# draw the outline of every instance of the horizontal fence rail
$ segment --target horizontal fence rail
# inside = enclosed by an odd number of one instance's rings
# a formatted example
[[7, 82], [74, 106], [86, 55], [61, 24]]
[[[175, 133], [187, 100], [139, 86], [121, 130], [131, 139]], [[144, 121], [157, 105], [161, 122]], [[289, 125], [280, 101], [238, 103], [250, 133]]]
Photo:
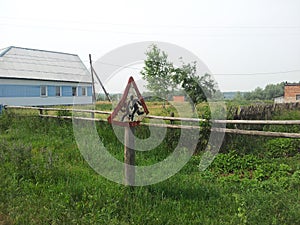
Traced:
[[[23, 109], [38, 110], [41, 117], [57, 118], [66, 119], [84, 120], [91, 121], [107, 121], [106, 119], [96, 118], [93, 116], [96, 114], [109, 115], [112, 113], [108, 111], [93, 110], [85, 109], [71, 109], [55, 108], [39, 107], [17, 106], [5, 106], [5, 109]], [[300, 120], [209, 120], [197, 118], [183, 118], [177, 117], [159, 116], [149, 115], [145, 118], [152, 119], [157, 119], [164, 120], [172, 122], [176, 121], [187, 122], [193, 122], [197, 123], [202, 122], [209, 122], [217, 124], [237, 124], [260, 125], [300, 125]], [[211, 132], [222, 132], [234, 134], [250, 135], [263, 136], [275, 137], [294, 138], [300, 138], [300, 133], [275, 132], [252, 130], [246, 130], [223, 128], [211, 128]], [[164, 123], [160, 124], [150, 123], [141, 123], [141, 125], [159, 127], [165, 128], [184, 129], [200, 129], [199, 124], [198, 126], [179, 124], [168, 124]], [[63, 111], [83, 113], [90, 113], [91, 117], [68, 116], [48, 115], [44, 114], [44, 111]]]

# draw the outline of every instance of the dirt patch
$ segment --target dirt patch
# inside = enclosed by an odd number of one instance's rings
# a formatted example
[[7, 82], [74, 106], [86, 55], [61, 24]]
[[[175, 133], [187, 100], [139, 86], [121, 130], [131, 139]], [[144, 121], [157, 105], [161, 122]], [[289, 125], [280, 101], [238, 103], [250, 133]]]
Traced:
[[0, 225], [10, 225], [14, 224], [13, 221], [8, 217], [10, 216], [5, 215], [0, 212]]

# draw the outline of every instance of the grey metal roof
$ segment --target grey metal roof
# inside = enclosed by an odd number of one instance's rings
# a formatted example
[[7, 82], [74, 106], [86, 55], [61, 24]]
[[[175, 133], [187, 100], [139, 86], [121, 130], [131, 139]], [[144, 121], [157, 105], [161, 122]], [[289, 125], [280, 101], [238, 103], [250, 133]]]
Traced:
[[47, 80], [56, 81], [79, 82], [92, 83], [91, 75], [81, 60], [78, 55], [66, 53], [57, 52], [42, 50], [23, 48], [11, 46], [7, 48], [0, 50], [0, 78], [13, 78], [24, 79]]

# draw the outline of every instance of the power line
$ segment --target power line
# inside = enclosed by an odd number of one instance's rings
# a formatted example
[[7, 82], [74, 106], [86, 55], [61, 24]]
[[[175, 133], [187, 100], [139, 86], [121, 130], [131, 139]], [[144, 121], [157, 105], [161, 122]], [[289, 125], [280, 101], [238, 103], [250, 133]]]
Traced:
[[212, 75], [219, 76], [247, 76], [264, 75], [273, 75], [284, 74], [289, 73], [300, 72], [300, 69], [296, 69], [296, 70], [277, 71], [273, 72], [263, 72], [247, 73], [223, 73], [225, 74], [219, 73], [214, 74]]
[[[38, 21], [53, 23], [53, 21], [58, 23], [73, 24], [92, 24], [101, 25], [122, 26], [147, 27], [164, 28], [177, 28], [204, 29], [300, 29], [300, 25], [243, 25], [245, 26], [237, 25], [226, 25], [222, 26], [216, 25], [196, 25], [174, 24], [152, 24], [124, 23], [117, 23], [107, 22], [91, 21], [87, 21], [63, 20], [52, 20], [42, 19], [41, 21], [40, 17]], [[17, 21], [31, 21], [36, 23], [38, 19], [32, 18], [22, 18], [6, 17], [2, 17], [0, 16], [1, 19], [5, 19]]]
[[[300, 69], [296, 69], [294, 70], [277, 71], [269, 72], [263, 72], [245, 73], [212, 73], [213, 76], [247, 76], [266, 75], [274, 75], [291, 73], [300, 72]], [[141, 71], [143, 69], [141, 68], [130, 66], [122, 65], [111, 63], [100, 61], [99, 60], [95, 62], [98, 63], [105, 65], [111, 66], [119, 68], [124, 68], [137, 70]], [[83, 68], [67, 66], [61, 66], [59, 67], [70, 68], [79, 69], [83, 69]], [[79, 61], [66, 60], [62, 60], [65, 62], [77, 62]], [[51, 66], [58, 66], [56, 65], [40, 64], [40, 65], [44, 65]], [[30, 64], [39, 65], [36, 63], [27, 63]], [[83, 62], [87, 62], [85, 59]], [[55, 62], [53, 61], [48, 61], [51, 62]], [[44, 60], [42, 61], [46, 61], [48, 60]], [[10, 62], [12, 62], [11, 60]], [[19, 63], [18, 61], [17, 63]]]
[[105, 62], [101, 61], [97, 60], [99, 61], [94, 62], [97, 63], [99, 63], [105, 65], [116, 67], [121, 68], [126, 68], [130, 69], [141, 70], [141, 68], [133, 67], [131, 66], [121, 65], [110, 63]]
[[[211, 33], [188, 33], [184, 30], [180, 32], [170, 32], [170, 29], [166, 32], [153, 32], [153, 30], [149, 30], [149, 32], [124, 31], [114, 30], [105, 30], [84, 28], [74, 27], [60, 27], [54, 26], [38, 25], [18, 24], [4, 23], [0, 23], [0, 27], [2, 25], [11, 27], [12, 26], [24, 28], [26, 27], [33, 28], [49, 29], [60, 30], [67, 31], [65, 30], [73, 31], [90, 32], [113, 33], [117, 34], [136, 35], [148, 35], [146, 36], [166, 35], [187, 36], [191, 37], [197, 35], [204, 37], [217, 37], [240, 36], [259, 35], [286, 36], [290, 35], [295, 36], [299, 36], [300, 26], [290, 27], [285, 27], [285, 29], [297, 29], [295, 33], [280, 32], [278, 33], [240, 33], [223, 33], [219, 34]], [[242, 27], [244, 26], [238, 27], [230, 26], [226, 27], [226, 26], [222, 27], [214, 26], [209, 27], [203, 26], [202, 29], [259, 29], [275, 29], [273, 28], [261, 27], [261, 28], [253, 26], [254, 27]], [[186, 27], [182, 26], [181, 28], [189, 29], [187, 25]], [[164, 28], [158, 26], [154, 28]], [[197, 27], [200, 28], [202, 27]]]
[[[300, 69], [297, 69], [293, 70], [280, 71], [270, 72], [263, 72], [245, 73], [212, 73], [213, 76], [247, 76], [264, 75], [273, 75], [284, 74], [289, 73], [300, 72]], [[97, 63], [104, 64], [104, 65], [108, 65], [121, 68], [128, 68], [137, 70], [141, 70], [141, 68], [134, 67], [130, 66], [124, 66], [110, 63], [99, 61], [95, 62]]]
[[[263, 72], [243, 73], [212, 73], [213, 76], [251, 76], [266, 75], [270, 76], [275, 75], [285, 74], [292, 73], [300, 72], [300, 69], [295, 69], [293, 70], [274, 71], [272, 72]], [[140, 71], [143, 69], [141, 68], [140, 68], [132, 66], [121, 65], [107, 62], [99, 61], [99, 60], [94, 63], [99, 63], [105, 65], [111, 66], [119, 68], [123, 68], [132, 69]], [[48, 60], [45, 57], [33, 56], [39, 59], [33, 59], [36, 61], [53, 62], [57, 62], [58, 61]], [[50, 57], [49, 59], [61, 60], [62, 61], [68, 63], [68, 62], [72, 63], [76, 62], [77, 64], [79, 61], [72, 60], [68, 60], [59, 58]], [[85, 70], [82, 68], [75, 67], [69, 66], [64, 66], [60, 65], [59, 67], [79, 69]], [[41, 64], [26, 62], [22, 62], [28, 64], [40, 65], [55, 66], [53, 65], [45, 64]], [[20, 59], [29, 60], [29, 58], [18, 58]], [[15, 57], [4, 56], [7, 58], [13, 58]], [[47, 73], [47, 71], [39, 71], [42, 72]], [[83, 62], [87, 62], [87, 60], [83, 60]], [[15, 62], [18, 63], [22, 63], [20, 62]], [[23, 55], [26, 56], [28, 55]], [[54, 65], [57, 66], [59, 65]]]

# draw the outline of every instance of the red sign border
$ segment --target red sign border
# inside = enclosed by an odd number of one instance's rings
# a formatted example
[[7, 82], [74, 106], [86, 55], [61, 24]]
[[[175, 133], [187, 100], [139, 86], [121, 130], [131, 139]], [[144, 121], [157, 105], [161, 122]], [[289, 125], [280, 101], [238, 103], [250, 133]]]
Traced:
[[140, 124], [140, 121], [124, 122], [119, 121], [115, 121], [113, 120], [116, 116], [123, 106], [126, 100], [129, 92], [130, 86], [131, 83], [137, 94], [137, 96], [142, 105], [143, 108], [146, 115], [149, 114], [149, 111], [142, 96], [139, 91], [137, 86], [132, 76], [129, 79], [126, 87], [122, 97], [118, 104], [112, 113], [108, 118], [108, 122], [115, 125], [127, 127], [127, 126], [131, 127], [136, 126]]

